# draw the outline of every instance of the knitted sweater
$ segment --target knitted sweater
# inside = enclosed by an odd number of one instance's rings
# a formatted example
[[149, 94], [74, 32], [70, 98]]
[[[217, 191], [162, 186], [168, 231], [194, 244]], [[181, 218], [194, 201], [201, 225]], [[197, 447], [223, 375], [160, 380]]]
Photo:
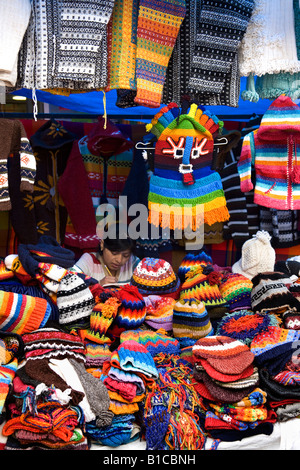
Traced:
[[[297, 154], [300, 150], [300, 108], [289, 97], [281, 95], [273, 102], [264, 115], [259, 128], [245, 136], [238, 166], [241, 190], [244, 192], [249, 191], [254, 187], [254, 203], [263, 206], [283, 210], [300, 208], [300, 178], [298, 174], [300, 170], [297, 160]], [[254, 164], [256, 181], [254, 186], [251, 180], [251, 168]]]

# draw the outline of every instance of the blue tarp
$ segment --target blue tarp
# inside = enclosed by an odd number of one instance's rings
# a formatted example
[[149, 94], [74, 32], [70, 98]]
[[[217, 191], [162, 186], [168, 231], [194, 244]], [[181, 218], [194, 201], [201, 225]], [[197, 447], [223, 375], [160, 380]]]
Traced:
[[[50, 104], [70, 110], [82, 113], [86, 113], [96, 115], [104, 115], [104, 110], [103, 97], [104, 95], [102, 91], [96, 91], [81, 93], [75, 93], [68, 96], [57, 95], [44, 91], [36, 90], [36, 96], [38, 101]], [[256, 114], [263, 114], [271, 104], [271, 100], [260, 100], [256, 103], [245, 101], [240, 98], [239, 102], [239, 106], [235, 108], [227, 106], [207, 106], [206, 108], [219, 117], [228, 116], [239, 119], [240, 116]], [[150, 118], [158, 112], [160, 108], [153, 109], [142, 106], [134, 107], [123, 109], [116, 106], [116, 100], [117, 94], [115, 89], [106, 93], [106, 109], [107, 115], [120, 115], [121, 118], [128, 119], [134, 115], [136, 119], [140, 116], [142, 120]], [[32, 91], [28, 89], [21, 89], [12, 93], [32, 98]], [[245, 88], [246, 79], [243, 77], [241, 80], [241, 91]]]

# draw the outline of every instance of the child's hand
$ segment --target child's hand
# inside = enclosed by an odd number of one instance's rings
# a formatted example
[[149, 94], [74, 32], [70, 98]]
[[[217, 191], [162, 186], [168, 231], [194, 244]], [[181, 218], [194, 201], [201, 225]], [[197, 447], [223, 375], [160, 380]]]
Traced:
[[102, 285], [109, 284], [115, 284], [117, 283], [117, 279], [113, 276], [107, 276], [102, 279], [101, 278], [100, 285], [104, 286]]

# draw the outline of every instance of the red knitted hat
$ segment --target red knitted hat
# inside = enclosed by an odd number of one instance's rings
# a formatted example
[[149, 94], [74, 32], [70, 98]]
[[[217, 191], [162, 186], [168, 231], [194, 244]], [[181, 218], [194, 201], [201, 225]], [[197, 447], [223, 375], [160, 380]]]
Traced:
[[205, 359], [200, 359], [199, 363], [200, 363], [204, 370], [215, 380], [221, 381], [222, 382], [227, 383], [238, 380], [248, 377], [252, 375], [254, 371], [254, 367], [253, 363], [251, 364], [247, 367], [240, 373], [236, 374], [233, 373], [229, 374], [225, 374], [221, 372], [220, 372], [210, 365], [210, 363]]
[[242, 372], [253, 363], [254, 355], [248, 346], [240, 341], [226, 336], [208, 336], [198, 340], [193, 347], [193, 354], [196, 360], [205, 359], [213, 368], [222, 373], [227, 374], [238, 374]]

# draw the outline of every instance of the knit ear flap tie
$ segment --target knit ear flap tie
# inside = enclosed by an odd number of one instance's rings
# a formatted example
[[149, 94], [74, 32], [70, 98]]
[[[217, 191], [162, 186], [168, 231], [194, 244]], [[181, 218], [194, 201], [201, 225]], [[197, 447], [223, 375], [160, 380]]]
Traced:
[[[289, 156], [291, 151], [293, 155], [293, 150], [294, 148], [295, 159], [293, 163], [293, 168], [291, 174], [291, 178], [292, 182], [296, 184], [300, 184], [300, 165], [297, 164], [297, 147], [296, 143], [295, 143], [292, 135], [289, 136], [288, 144]], [[292, 154], [291, 157], [293, 156]]]

